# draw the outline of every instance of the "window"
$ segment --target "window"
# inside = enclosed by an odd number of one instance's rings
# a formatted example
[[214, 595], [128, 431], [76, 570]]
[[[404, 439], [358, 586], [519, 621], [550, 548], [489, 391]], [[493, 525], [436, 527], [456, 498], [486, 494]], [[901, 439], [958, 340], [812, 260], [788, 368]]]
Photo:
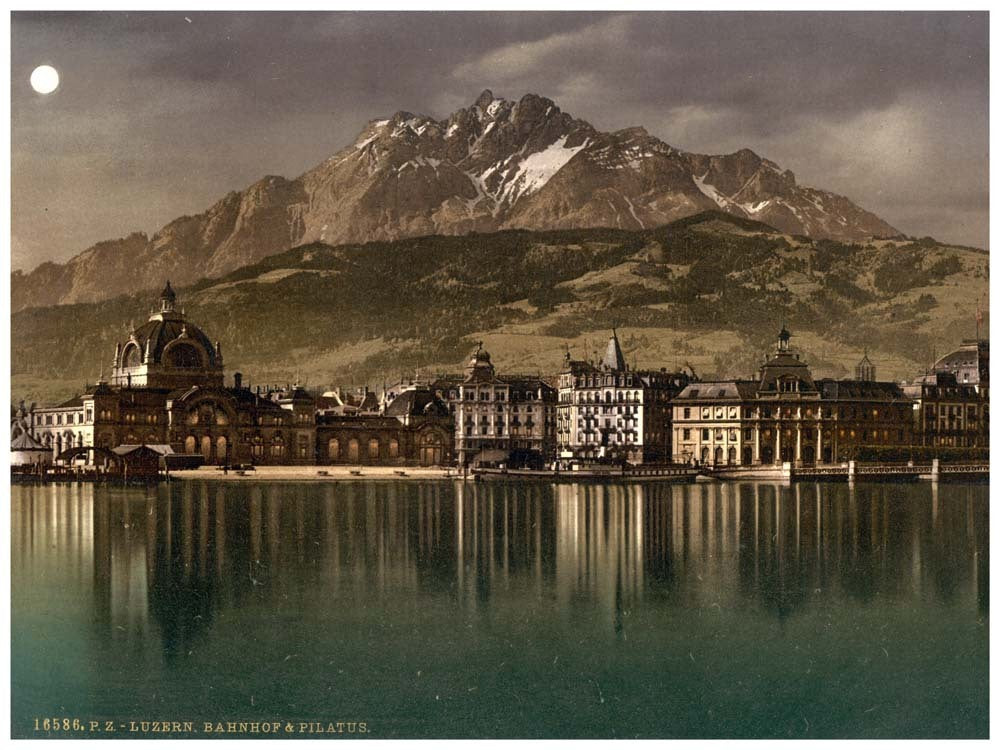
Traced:
[[684, 429], [683, 432], [683, 439], [685, 440], [689, 440], [691, 436], [691, 430], [689, 429]]
[[708, 429], [702, 429], [702, 440], [707, 442], [710, 438], [710, 430]]

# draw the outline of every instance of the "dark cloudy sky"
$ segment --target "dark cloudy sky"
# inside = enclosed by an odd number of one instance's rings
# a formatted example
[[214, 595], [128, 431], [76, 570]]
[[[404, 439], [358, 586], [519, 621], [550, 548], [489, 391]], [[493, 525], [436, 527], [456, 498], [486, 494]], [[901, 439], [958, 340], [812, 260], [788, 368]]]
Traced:
[[[559, 13], [167, 13], [14, 14], [12, 18], [12, 266], [27, 269], [47, 260], [62, 261], [96, 242], [140, 230], [152, 233], [174, 217], [200, 212], [231, 189], [242, 189], [266, 173], [295, 177], [351, 141], [366, 121], [404, 110], [441, 117], [472, 102], [484, 87], [508, 99], [532, 92], [553, 98], [563, 109], [605, 131], [638, 124], [676, 148], [723, 154], [746, 146], [792, 170], [800, 182], [844, 194], [909, 234], [986, 247], [988, 230], [988, 15], [984, 13], [687, 13], [581, 14]], [[33, 67], [47, 62], [61, 71], [61, 87], [52, 95], [37, 95], [27, 84]]]

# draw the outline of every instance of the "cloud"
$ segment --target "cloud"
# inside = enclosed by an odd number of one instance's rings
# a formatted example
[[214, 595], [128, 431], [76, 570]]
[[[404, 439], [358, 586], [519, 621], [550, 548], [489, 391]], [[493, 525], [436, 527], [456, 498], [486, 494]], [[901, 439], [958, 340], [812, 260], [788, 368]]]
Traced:
[[[988, 15], [984, 13], [347, 13], [15, 13], [12, 20], [11, 59], [12, 187], [19, 258], [63, 260], [97, 240], [157, 229], [180, 213], [198, 213], [231, 189], [241, 189], [268, 172], [294, 177], [352, 141], [365, 122], [403, 109], [441, 117], [470, 104], [484, 87], [513, 100], [530, 92], [550, 97], [564, 110], [606, 131], [639, 124], [675, 147], [712, 154], [749, 147], [793, 170], [802, 182], [844, 193], [905, 231], [980, 245], [986, 244]], [[31, 67], [49, 56], [65, 74], [58, 94], [40, 99], [26, 86]]]
[[632, 19], [627, 16], [612, 16], [578, 30], [555, 33], [536, 41], [512, 43], [501, 46], [457, 67], [454, 74], [459, 80], [474, 82], [491, 79], [500, 81], [505, 85], [539, 74], [551, 75], [553, 69], [563, 69], [567, 57], [574, 57], [582, 51], [607, 49], [607, 45], [620, 45], [624, 50], [628, 45]]

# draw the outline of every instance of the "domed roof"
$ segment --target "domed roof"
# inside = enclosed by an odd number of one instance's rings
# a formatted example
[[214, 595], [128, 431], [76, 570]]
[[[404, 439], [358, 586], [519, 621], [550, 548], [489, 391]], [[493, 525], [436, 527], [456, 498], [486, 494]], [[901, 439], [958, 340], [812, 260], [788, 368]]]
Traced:
[[208, 357], [207, 367], [216, 366], [218, 357], [214, 346], [206, 334], [198, 327], [186, 321], [183, 317], [155, 315], [148, 321], [133, 332], [125, 349], [134, 341], [139, 344], [139, 355], [144, 361], [148, 346], [151, 363], [162, 364], [163, 353], [171, 343], [179, 339], [194, 342], [204, 350]]
[[485, 363], [489, 363], [491, 359], [489, 352], [482, 348], [482, 342], [480, 342], [477, 348], [473, 353], [470, 361], [473, 363], [477, 362]]

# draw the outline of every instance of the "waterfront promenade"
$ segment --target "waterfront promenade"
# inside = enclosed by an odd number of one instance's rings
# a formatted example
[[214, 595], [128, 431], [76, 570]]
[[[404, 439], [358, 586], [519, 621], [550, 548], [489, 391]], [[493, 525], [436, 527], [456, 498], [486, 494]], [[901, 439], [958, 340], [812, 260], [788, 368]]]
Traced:
[[230, 469], [227, 473], [217, 466], [204, 466], [196, 469], [171, 471], [169, 475], [171, 479], [184, 479], [230, 481], [307, 481], [372, 479], [387, 480], [419, 480], [438, 479], [461, 476], [459, 469], [439, 467], [335, 466], [309, 465], [290, 466], [258, 466], [251, 470], [242, 472]]

